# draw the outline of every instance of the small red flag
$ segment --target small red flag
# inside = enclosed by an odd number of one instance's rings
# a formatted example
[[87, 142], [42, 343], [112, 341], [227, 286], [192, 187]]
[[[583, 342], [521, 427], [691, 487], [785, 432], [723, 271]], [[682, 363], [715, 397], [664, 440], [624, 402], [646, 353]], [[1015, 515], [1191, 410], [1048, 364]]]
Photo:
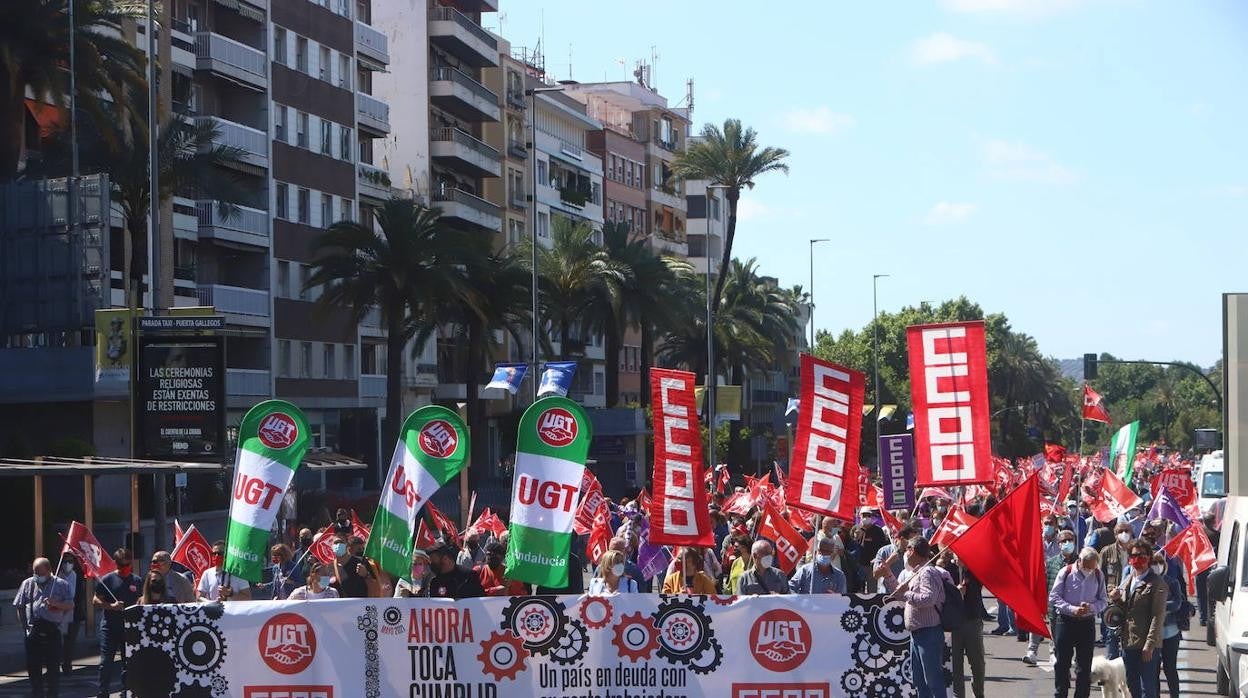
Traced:
[[1110, 424], [1111, 420], [1110, 416], [1102, 404], [1102, 396], [1092, 389], [1085, 383], [1083, 387], [1084, 397], [1084, 404], [1082, 416], [1083, 419]]
[[73, 520], [66, 538], [62, 554], [71, 554], [78, 558], [86, 576], [99, 578], [117, 569], [115, 561], [103, 548], [90, 530], [83, 524]]
[[602, 556], [609, 548], [611, 538], [610, 519], [610, 513], [605, 501], [601, 501], [594, 517], [586, 548], [591, 564], [597, 565]]
[[1044, 448], [1044, 454], [1047, 462], [1056, 463], [1061, 463], [1064, 459], [1066, 455], [1066, 448], [1059, 444], [1045, 443]]
[[415, 539], [415, 548], [423, 550], [428, 550], [436, 545], [436, 541], [430, 532], [423, 518], [419, 522], [417, 532]]
[[1121, 479], [1110, 469], [1102, 469], [1099, 482], [1085, 488], [1085, 494], [1084, 498], [1089, 504], [1091, 513], [1098, 521], [1105, 522], [1114, 520], [1121, 516], [1130, 509], [1142, 505], [1143, 501], [1137, 494], [1125, 485]]
[[1034, 474], [948, 545], [948, 549], [954, 552], [971, 573], [1002, 603], [1014, 610], [1020, 629], [1050, 637], [1046, 622], [1048, 606], [1048, 589], [1040, 529], [1041, 523], [1039, 486]]
[[211, 566], [210, 554], [211, 548], [203, 535], [197, 529], [193, 523], [182, 535], [177, 545], [171, 554], [171, 559], [187, 568], [198, 582], [200, 575]]
[[[361, 538], [366, 544], [370, 536], [371, 531], [370, 527], [362, 522], [358, 517], [353, 509], [351, 510], [352, 524], [352, 535]], [[428, 506], [432, 506], [431, 502]]]
[[780, 514], [769, 502], [765, 502], [762, 506], [764, 513], [757, 530], [758, 537], [767, 538], [774, 541], [776, 549], [776, 560], [779, 568], [787, 574], [791, 574], [795, 569], [799, 560], [807, 547], [807, 543], [803, 536], [787, 521]]
[[973, 516], [963, 510], [961, 506], [955, 506], [949, 510], [942, 522], [932, 536], [931, 543], [942, 548], [947, 548], [950, 543], [967, 531], [972, 524], [978, 521], [978, 517]]
[[333, 551], [334, 525], [331, 523], [319, 532], [310, 550], [310, 554], [324, 564], [331, 564], [335, 558]]
[[587, 468], [583, 482], [580, 502], [574, 516], [573, 529], [578, 536], [588, 534], [594, 524], [595, 517], [600, 505], [605, 503], [601, 485], [597, 478]]
[[432, 518], [435, 528], [444, 534], [458, 546], [462, 545], [460, 534], [453, 521], [439, 510], [431, 501], [426, 501], [426, 509]]
[[1217, 563], [1216, 553], [1200, 521], [1195, 521], [1169, 541], [1163, 548], [1164, 552], [1183, 561], [1185, 567], [1187, 582], [1187, 587], [1189, 594], [1195, 587], [1195, 577]]
[[176, 547], [184, 534], [183, 530], [178, 519], [176, 517], [173, 522], [173, 536], [174, 546]]
[[652, 501], [648, 492], [643, 489], [639, 494], [637, 500], [638, 508], [642, 515], [648, 519], [650, 518]]

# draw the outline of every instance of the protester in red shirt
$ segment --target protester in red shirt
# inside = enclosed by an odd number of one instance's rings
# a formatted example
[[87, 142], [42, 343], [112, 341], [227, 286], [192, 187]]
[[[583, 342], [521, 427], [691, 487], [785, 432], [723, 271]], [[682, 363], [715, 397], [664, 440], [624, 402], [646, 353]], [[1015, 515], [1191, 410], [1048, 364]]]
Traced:
[[505, 546], [501, 541], [493, 540], [485, 545], [485, 561], [474, 569], [487, 596], [515, 596], [528, 594], [529, 590], [527, 585], [522, 582], [505, 579], [504, 570]]

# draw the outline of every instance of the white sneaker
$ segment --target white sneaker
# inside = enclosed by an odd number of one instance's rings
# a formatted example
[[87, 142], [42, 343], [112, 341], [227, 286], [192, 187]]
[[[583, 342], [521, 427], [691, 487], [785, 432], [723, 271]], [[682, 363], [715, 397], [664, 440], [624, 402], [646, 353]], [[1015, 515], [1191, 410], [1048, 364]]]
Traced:
[[1029, 666], [1037, 666], [1037, 656], [1035, 652], [1029, 652], [1021, 659], [1023, 663]]

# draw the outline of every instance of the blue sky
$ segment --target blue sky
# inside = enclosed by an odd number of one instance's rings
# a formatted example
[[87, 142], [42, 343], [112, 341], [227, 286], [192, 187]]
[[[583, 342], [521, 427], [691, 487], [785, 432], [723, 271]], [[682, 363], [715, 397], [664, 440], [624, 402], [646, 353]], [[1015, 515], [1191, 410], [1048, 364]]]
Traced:
[[762, 143], [789, 148], [791, 173], [765, 176], [744, 198], [735, 251], [790, 284], [809, 285], [808, 239], [832, 238], [815, 249], [816, 321], [820, 331], [862, 327], [871, 318], [871, 274], [888, 273], [879, 286], [880, 310], [965, 295], [992, 312], [1005, 312], [1016, 329], [1035, 336], [1043, 352], [1063, 359], [1105, 350], [1121, 357], [1213, 363], [1221, 354], [1221, 292], [1248, 291], [1248, 6], [1233, 0], [1182, 3], [1138, 0], [940, 0], [928, 3], [809, 2], [800, 6], [728, 0], [635, 0], [631, 3], [503, 0], [501, 13], [484, 20], [516, 45], [532, 45], [544, 34], [548, 69], [559, 79], [570, 77], [584, 82], [623, 79], [656, 49], [655, 85], [675, 104], [683, 99], [686, 78], [695, 79], [695, 124], [737, 117], [758, 129]]

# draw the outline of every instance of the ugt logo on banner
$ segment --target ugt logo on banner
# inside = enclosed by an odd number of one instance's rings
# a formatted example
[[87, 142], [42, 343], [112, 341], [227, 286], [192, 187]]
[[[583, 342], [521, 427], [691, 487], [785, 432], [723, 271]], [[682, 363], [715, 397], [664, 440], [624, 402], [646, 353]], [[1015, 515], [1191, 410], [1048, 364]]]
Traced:
[[918, 487], [991, 483], [993, 474], [989, 426], [990, 408], [986, 367], [985, 329], [983, 321], [912, 326], [907, 331], [912, 400], [915, 417], [915, 450]]

